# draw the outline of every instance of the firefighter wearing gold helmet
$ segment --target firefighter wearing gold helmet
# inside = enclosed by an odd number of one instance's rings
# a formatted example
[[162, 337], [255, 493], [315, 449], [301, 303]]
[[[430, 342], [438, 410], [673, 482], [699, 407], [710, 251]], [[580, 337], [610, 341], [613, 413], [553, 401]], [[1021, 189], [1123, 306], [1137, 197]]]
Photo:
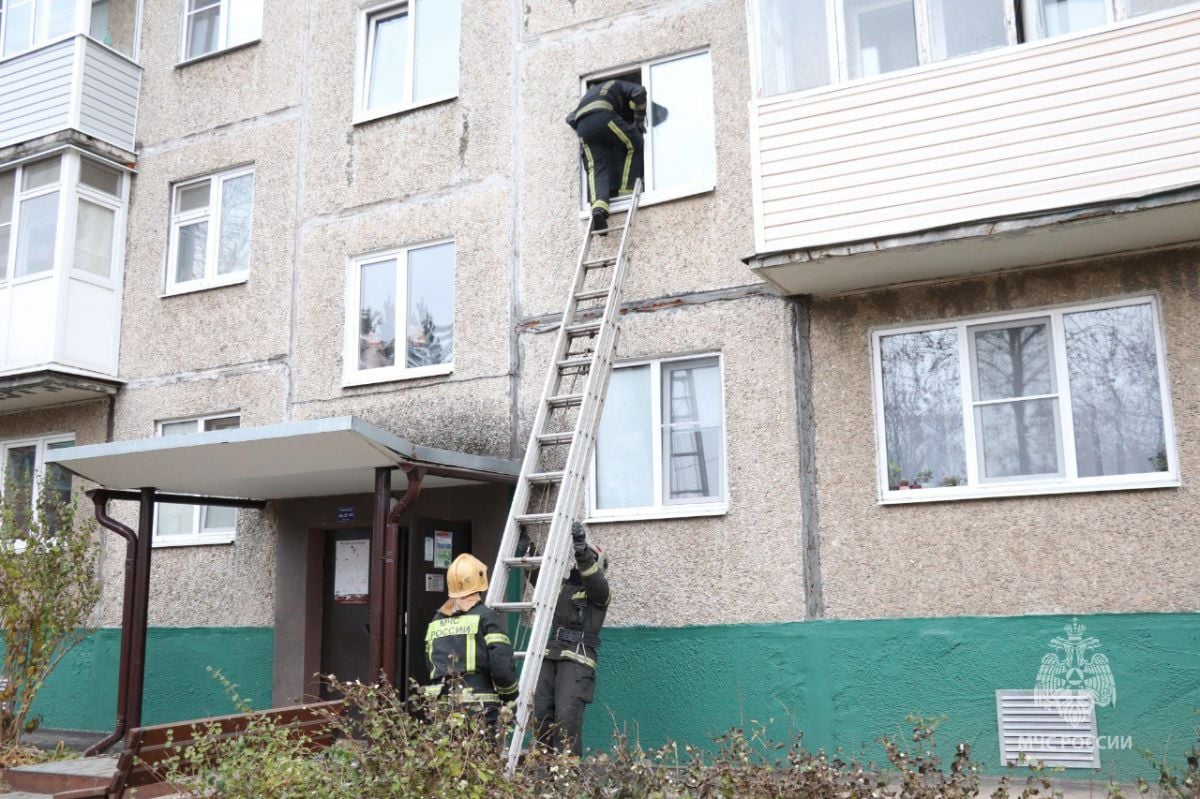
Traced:
[[432, 683], [426, 690], [431, 694], [441, 695], [451, 680], [461, 680], [462, 688], [455, 698], [465, 703], [477, 705], [490, 723], [495, 723], [501, 702], [515, 701], [518, 690], [511, 642], [498, 614], [484, 603], [482, 594], [488, 587], [488, 570], [486, 565], [472, 555], [463, 553], [451, 563], [447, 573], [448, 600], [437, 610], [426, 632], [426, 649]]

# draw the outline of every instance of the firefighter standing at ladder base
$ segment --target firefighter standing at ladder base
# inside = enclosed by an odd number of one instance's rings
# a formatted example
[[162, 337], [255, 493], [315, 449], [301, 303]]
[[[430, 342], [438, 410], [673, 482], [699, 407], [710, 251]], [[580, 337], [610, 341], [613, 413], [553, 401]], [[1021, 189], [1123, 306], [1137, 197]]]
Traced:
[[448, 681], [456, 677], [462, 680], [461, 693], [455, 698], [465, 703], [478, 705], [490, 724], [495, 724], [501, 703], [516, 700], [518, 690], [511, 642], [496, 611], [484, 604], [482, 594], [488, 587], [487, 566], [471, 555], [463, 553], [452, 562], [447, 572], [448, 599], [435, 614], [426, 632], [426, 651], [433, 683], [425, 688], [427, 694], [440, 695]]
[[[586, 528], [577, 519], [572, 526], [572, 539], [576, 566], [563, 581], [552, 621], [553, 625], [535, 691], [533, 716], [538, 741], [559, 751], [579, 756], [582, 751], [581, 741], [584, 713], [594, 696], [597, 650], [601, 642], [599, 636], [610, 600], [610, 590], [606, 575], [608, 559], [599, 549], [588, 542]], [[523, 531], [518, 552], [533, 554], [535, 549]], [[536, 582], [536, 573], [530, 572], [530, 582]]]
[[609, 200], [614, 197], [630, 194], [636, 181], [643, 173], [643, 135], [646, 129], [647, 92], [642, 85], [622, 80], [614, 79], [597, 83], [589, 88], [574, 111], [565, 120], [578, 134], [585, 164], [588, 195], [595, 230], [606, 230], [609, 211]]

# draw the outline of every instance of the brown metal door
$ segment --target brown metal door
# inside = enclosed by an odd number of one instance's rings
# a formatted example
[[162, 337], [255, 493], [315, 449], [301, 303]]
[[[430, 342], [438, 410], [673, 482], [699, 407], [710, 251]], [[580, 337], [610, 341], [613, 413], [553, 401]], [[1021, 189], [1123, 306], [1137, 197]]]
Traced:
[[[368, 671], [369, 607], [365, 577], [369, 562], [371, 530], [366, 528], [328, 531], [325, 542], [323, 604], [320, 671], [321, 675], [332, 674], [342, 681], [365, 680]], [[322, 698], [337, 698], [322, 681]]]
[[457, 521], [416, 518], [408, 540], [408, 568], [406, 606], [409, 620], [406, 663], [407, 677], [426, 684], [429, 680], [428, 665], [424, 649], [426, 629], [436, 610], [447, 599], [445, 579], [448, 563], [460, 554], [471, 551], [471, 525], [469, 521]]

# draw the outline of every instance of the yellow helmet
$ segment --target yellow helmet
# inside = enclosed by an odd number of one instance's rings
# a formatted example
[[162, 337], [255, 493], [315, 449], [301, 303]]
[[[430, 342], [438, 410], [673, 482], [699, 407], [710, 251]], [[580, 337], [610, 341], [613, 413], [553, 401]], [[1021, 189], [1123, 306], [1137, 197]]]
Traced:
[[450, 565], [447, 574], [448, 597], [453, 598], [459, 598], [487, 590], [488, 586], [487, 566], [482, 562], [470, 554], [465, 553], [458, 556]]

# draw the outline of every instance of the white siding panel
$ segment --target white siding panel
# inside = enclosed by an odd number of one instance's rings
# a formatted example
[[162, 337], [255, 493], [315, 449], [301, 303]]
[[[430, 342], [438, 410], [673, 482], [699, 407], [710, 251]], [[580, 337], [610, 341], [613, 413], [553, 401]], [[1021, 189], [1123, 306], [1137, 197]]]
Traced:
[[133, 150], [140, 77], [140, 70], [137, 65], [105, 47], [88, 40], [83, 76], [80, 123], [81, 131], [127, 150]]
[[884, 78], [852, 83], [761, 102], [754, 115], [756, 212], [759, 251], [822, 246], [1129, 197], [1200, 183], [1200, 12], [1194, 11], [1108, 29], [1086, 36], [1022, 46]]
[[10, 316], [8, 320], [8, 338], [6, 356], [0, 366], [5, 369], [28, 365], [47, 363], [54, 359], [54, 328], [57, 317], [56, 308], [57, 281], [51, 276], [14, 283], [10, 289]]
[[67, 364], [107, 374], [116, 374], [116, 346], [119, 334], [116, 295], [113, 289], [71, 277], [68, 281], [64, 339], [61, 351], [61, 362]]
[[65, 40], [0, 63], [0, 138], [0, 146], [6, 146], [67, 128], [70, 120], [73, 41]]

